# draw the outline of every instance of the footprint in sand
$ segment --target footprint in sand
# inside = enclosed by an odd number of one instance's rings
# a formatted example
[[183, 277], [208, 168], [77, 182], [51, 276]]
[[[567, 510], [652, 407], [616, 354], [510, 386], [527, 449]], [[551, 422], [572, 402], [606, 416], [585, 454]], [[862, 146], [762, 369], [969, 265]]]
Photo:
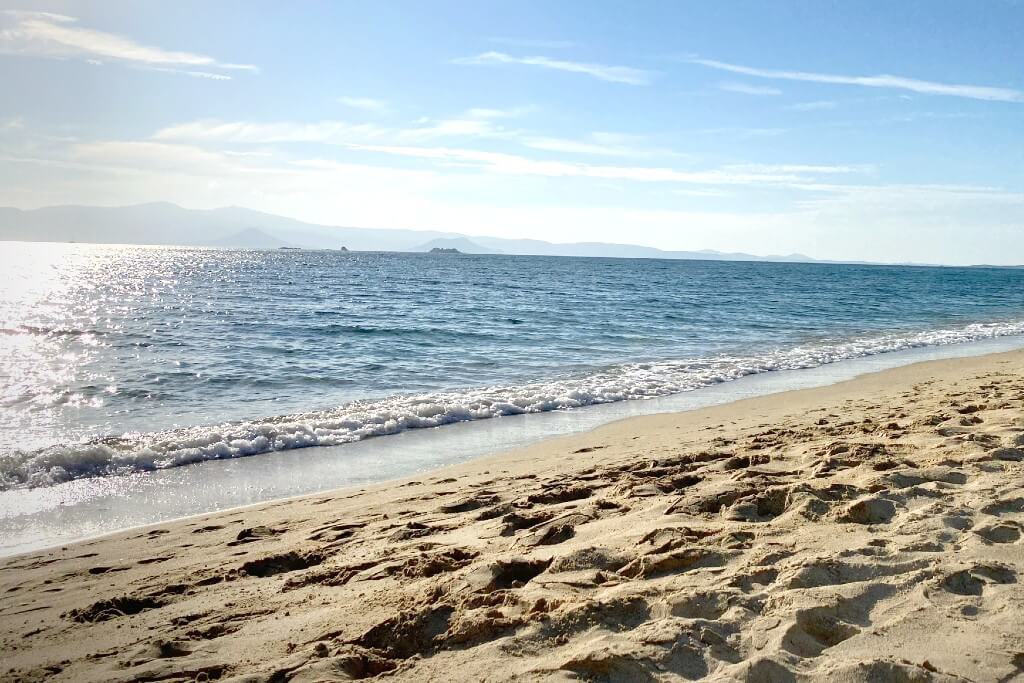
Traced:
[[974, 529], [973, 532], [979, 536], [992, 543], [999, 544], [1008, 544], [1018, 542], [1022, 536], [1022, 525], [1016, 522], [1008, 521], [1003, 521], [995, 524], [988, 525]]
[[992, 563], [993, 564], [977, 564], [968, 568], [948, 574], [939, 581], [939, 587], [953, 594], [965, 596], [981, 596], [988, 584], [1009, 584], [1016, 583], [1017, 579], [1014, 570], [1004, 565]]

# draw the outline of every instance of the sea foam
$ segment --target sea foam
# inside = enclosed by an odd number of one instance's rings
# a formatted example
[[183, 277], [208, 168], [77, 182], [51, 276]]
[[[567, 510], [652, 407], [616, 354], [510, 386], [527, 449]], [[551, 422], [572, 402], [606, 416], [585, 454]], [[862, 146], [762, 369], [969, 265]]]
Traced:
[[502, 385], [359, 400], [332, 409], [207, 426], [197, 426], [143, 434], [128, 434], [0, 456], [0, 490], [53, 485], [78, 478], [138, 473], [208, 461], [318, 446], [335, 446], [399, 432], [494, 417], [579, 408], [592, 405], [665, 396], [770, 371], [810, 368], [842, 360], [919, 347], [955, 344], [1024, 333], [1024, 321], [980, 324], [902, 334], [890, 334], [782, 348], [747, 356], [720, 356], [617, 365], [580, 375], [516, 385]]

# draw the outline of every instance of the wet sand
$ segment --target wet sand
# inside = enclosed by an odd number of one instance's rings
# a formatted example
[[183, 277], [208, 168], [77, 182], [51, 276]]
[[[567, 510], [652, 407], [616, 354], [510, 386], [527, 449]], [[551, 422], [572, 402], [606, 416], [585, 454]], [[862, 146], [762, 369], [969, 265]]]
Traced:
[[760, 681], [1009, 681], [1024, 674], [1024, 351], [973, 358], [934, 361], [881, 372], [827, 387], [772, 395], [686, 413], [636, 418], [397, 482], [310, 496], [164, 524], [0, 561], [0, 678], [13, 681], [348, 680], [378, 676], [402, 680], [577, 680], [644, 681], [714, 679]]

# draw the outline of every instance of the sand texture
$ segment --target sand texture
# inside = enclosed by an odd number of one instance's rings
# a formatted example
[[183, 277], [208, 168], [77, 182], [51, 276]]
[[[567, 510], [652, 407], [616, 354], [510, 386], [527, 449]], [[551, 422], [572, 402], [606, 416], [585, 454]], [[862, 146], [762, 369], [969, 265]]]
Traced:
[[1024, 351], [986, 357], [922, 363], [819, 389], [785, 393], [688, 413], [643, 417], [379, 487], [322, 494], [175, 522], [0, 561], [0, 679], [11, 681], [332, 681], [375, 677], [400, 680], [803, 681], [1024, 681]]

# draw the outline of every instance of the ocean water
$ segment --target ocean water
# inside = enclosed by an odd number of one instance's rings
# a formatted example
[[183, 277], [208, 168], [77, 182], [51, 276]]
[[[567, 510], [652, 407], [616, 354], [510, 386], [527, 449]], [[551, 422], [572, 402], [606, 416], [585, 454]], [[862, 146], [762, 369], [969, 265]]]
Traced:
[[1024, 269], [873, 266], [301, 251], [254, 251], [86, 245], [0, 243], [5, 280], [0, 296], [0, 504], [19, 491], [64, 485], [72, 480], [137, 476], [208, 461], [287, 454], [286, 467], [296, 472], [324, 452], [342, 462], [354, 443], [420, 428], [677, 395], [759, 373], [820, 367], [843, 360], [1024, 334]]

